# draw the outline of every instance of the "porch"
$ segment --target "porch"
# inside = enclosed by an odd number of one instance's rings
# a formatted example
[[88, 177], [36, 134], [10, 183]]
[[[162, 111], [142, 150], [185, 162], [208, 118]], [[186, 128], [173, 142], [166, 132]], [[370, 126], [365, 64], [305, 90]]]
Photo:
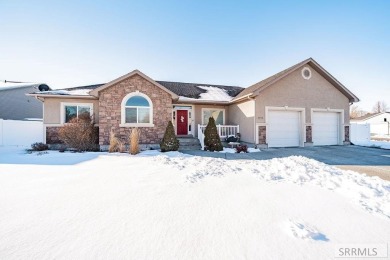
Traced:
[[[239, 125], [216, 125], [218, 133], [221, 139], [224, 139], [230, 136], [236, 136], [236, 134], [240, 132], [239, 127]], [[202, 125], [198, 124], [198, 132], [197, 130], [198, 135], [198, 139], [200, 143], [202, 151], [204, 148], [204, 132], [206, 128], [206, 125]]]

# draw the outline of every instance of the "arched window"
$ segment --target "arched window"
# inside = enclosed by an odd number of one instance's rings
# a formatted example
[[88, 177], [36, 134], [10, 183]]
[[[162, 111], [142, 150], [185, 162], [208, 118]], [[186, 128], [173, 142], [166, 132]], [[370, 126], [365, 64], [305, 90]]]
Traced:
[[122, 126], [153, 126], [153, 105], [149, 97], [146, 95], [137, 91], [129, 94], [125, 96], [122, 102]]

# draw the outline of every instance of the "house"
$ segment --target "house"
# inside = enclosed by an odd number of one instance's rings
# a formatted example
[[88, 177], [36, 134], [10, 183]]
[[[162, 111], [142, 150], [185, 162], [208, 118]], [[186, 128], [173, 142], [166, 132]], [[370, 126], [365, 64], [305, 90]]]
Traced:
[[43, 116], [43, 110], [42, 103], [30, 96], [25, 95], [34, 91], [49, 90], [50, 88], [45, 84], [19, 83], [2, 82], [0, 85], [0, 119], [11, 120], [42, 120]]
[[242, 141], [264, 147], [279, 147], [325, 145], [341, 145], [349, 142], [349, 105], [360, 100], [313, 59], [309, 58], [289, 68], [246, 88], [231, 86], [160, 81], [152, 79], [138, 70], [133, 71], [108, 83], [95, 85], [42, 92], [30, 93], [44, 103], [44, 121], [47, 144], [55, 144], [59, 142], [58, 129], [72, 118], [84, 113], [91, 113], [99, 129], [99, 144], [103, 150], [108, 148], [110, 132], [112, 129], [122, 140], [126, 140], [132, 127], [137, 127], [141, 130], [140, 143], [147, 145], [157, 145], [162, 138], [168, 121], [172, 120], [177, 136], [192, 136], [201, 138], [203, 130], [211, 115], [216, 119], [221, 137], [240, 132]]
[[371, 135], [389, 135], [390, 133], [390, 112], [379, 112], [381, 113], [376, 113], [368, 114], [359, 118], [351, 119], [351, 123], [362, 124], [370, 124], [370, 131]]

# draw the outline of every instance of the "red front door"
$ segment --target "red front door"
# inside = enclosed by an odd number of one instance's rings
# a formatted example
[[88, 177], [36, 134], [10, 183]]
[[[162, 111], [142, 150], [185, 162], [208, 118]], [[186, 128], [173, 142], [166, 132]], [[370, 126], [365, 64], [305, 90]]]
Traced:
[[186, 110], [177, 110], [176, 113], [177, 131], [177, 135], [187, 135], [188, 133], [188, 111]]

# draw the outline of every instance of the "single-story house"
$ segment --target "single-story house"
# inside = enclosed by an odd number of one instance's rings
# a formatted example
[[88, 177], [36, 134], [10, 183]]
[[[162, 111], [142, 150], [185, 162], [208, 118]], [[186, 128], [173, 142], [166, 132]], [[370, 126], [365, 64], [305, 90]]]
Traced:
[[161, 141], [168, 122], [172, 121], [178, 136], [192, 136], [200, 138], [210, 115], [216, 119], [221, 137], [240, 132], [242, 141], [264, 147], [284, 147], [320, 145], [341, 145], [349, 142], [349, 105], [360, 100], [314, 60], [310, 58], [246, 88], [231, 86], [160, 81], [151, 78], [139, 71], [135, 70], [110, 82], [104, 84], [33, 93], [31, 95], [44, 102], [44, 123], [47, 144], [55, 144], [59, 142], [58, 129], [74, 117], [86, 112], [92, 114], [99, 131], [99, 144], [103, 150], [108, 148], [110, 132], [112, 129], [122, 140], [126, 140], [132, 127], [137, 127], [141, 130], [140, 144], [155, 145]]
[[351, 119], [351, 123], [362, 124], [370, 124], [370, 131], [371, 135], [389, 135], [390, 131], [390, 112], [379, 112], [381, 113], [376, 113], [368, 114], [364, 116], [357, 118]]
[[40, 91], [51, 90], [46, 84], [40, 83], [22, 83], [4, 82], [0, 82], [0, 119], [9, 120], [42, 120], [43, 116], [43, 107], [41, 102], [30, 96], [26, 96], [26, 94], [36, 91]]

